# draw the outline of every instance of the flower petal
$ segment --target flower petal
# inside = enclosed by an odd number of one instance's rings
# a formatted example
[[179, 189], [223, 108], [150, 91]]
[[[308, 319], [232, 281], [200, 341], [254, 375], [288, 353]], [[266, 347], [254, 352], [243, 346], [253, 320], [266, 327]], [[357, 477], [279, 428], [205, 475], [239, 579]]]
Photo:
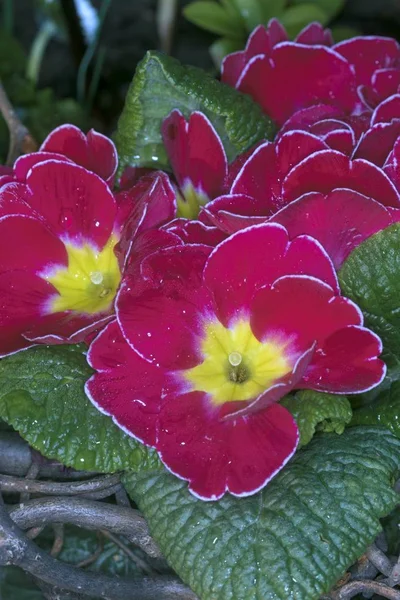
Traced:
[[223, 187], [224, 181], [227, 176], [227, 160], [222, 143], [212, 124], [203, 113], [195, 111], [191, 114], [188, 123], [178, 110], [174, 110], [164, 121], [162, 127], [163, 140], [175, 175], [180, 187], [184, 187], [189, 181], [195, 189], [203, 192], [210, 198], [218, 196]]
[[327, 193], [336, 188], [348, 188], [375, 199], [383, 205], [396, 207], [400, 206], [400, 197], [393, 184], [380, 168], [362, 159], [352, 161], [345, 155], [333, 150], [325, 150], [314, 154], [305, 159], [290, 171], [283, 183], [283, 193], [287, 203], [308, 192], [316, 191]]
[[358, 99], [356, 93], [356, 88], [351, 66], [345, 59], [332, 49], [320, 46], [316, 47], [297, 44], [292, 42], [285, 42], [278, 45], [272, 53], [270, 58], [264, 55], [255, 56], [247, 64], [236, 86], [239, 90], [250, 95], [274, 121], [281, 125], [297, 110], [316, 104], [334, 104], [346, 112], [351, 112], [357, 105]]
[[157, 449], [161, 459], [170, 471], [181, 478], [190, 481], [189, 490], [196, 496], [204, 500], [218, 500], [227, 491], [237, 496], [247, 496], [253, 494], [263, 488], [287, 462], [294, 453], [298, 443], [298, 430], [293, 418], [287, 410], [278, 404], [254, 415], [229, 421], [221, 421], [207, 410], [207, 400], [202, 393], [197, 392], [180, 396], [165, 403], [160, 411]]
[[198, 338], [201, 334], [204, 317], [211, 308], [211, 301], [207, 291], [202, 284], [202, 276], [204, 265], [211, 248], [203, 246], [177, 246], [154, 253], [143, 262], [141, 270], [143, 282], [123, 281], [116, 302], [116, 310], [119, 323], [126, 341], [149, 362], [177, 369], [190, 368], [198, 363], [199, 350], [197, 346]]
[[335, 51], [345, 58], [353, 67], [356, 75], [357, 85], [366, 85], [370, 84], [373, 73], [378, 69], [390, 66], [400, 58], [400, 46], [394, 39], [376, 36], [365, 37], [352, 38], [339, 43], [334, 46]]
[[67, 250], [62, 242], [38, 220], [31, 217], [11, 215], [0, 219], [0, 271], [21, 270], [31, 271], [37, 274], [46, 266], [55, 265], [68, 265]]
[[41, 146], [41, 151], [59, 153], [69, 158], [77, 164], [95, 173], [110, 184], [113, 180], [116, 171], [118, 161], [116, 147], [110, 139], [92, 129], [86, 136], [80, 129], [72, 125], [67, 124], [57, 128], [50, 133]]
[[396, 220], [385, 207], [372, 199], [347, 189], [338, 189], [326, 195], [311, 192], [290, 203], [273, 216], [269, 222], [278, 222], [286, 228], [291, 238], [306, 234], [318, 240], [328, 253], [336, 269], [340, 267], [352, 250], [368, 237], [386, 227]]
[[288, 274], [305, 274], [320, 278], [334, 289], [339, 289], [333, 266], [325, 252], [316, 240], [303, 236], [289, 243], [287, 231], [281, 226], [276, 224], [262, 224], [245, 229], [233, 235], [221, 244], [211, 253], [204, 270], [204, 281], [213, 296], [219, 320], [226, 326], [243, 313], [249, 313], [252, 299], [256, 291], [262, 287], [270, 285], [278, 278]]
[[206, 225], [200, 221], [190, 220], [180, 218], [172, 221], [164, 227], [164, 230], [171, 232], [178, 236], [185, 244], [201, 244], [214, 247], [226, 238], [226, 234], [219, 228]]
[[313, 389], [325, 392], [345, 394], [366, 392], [379, 384], [383, 379], [386, 373], [386, 364], [377, 357], [382, 351], [382, 345], [380, 339], [370, 330], [357, 326], [349, 326], [332, 334], [315, 354], [312, 362], [303, 379], [301, 387], [308, 389]]
[[29, 201], [30, 205], [36, 212], [44, 217], [50, 227], [56, 234], [65, 236], [74, 241], [88, 240], [94, 243], [98, 248], [102, 248], [109, 238], [112, 232], [116, 213], [116, 204], [113, 196], [105, 182], [96, 175], [77, 165], [52, 160], [35, 165], [27, 176], [27, 183], [32, 193]]
[[85, 390], [92, 403], [102, 412], [113, 417], [114, 421], [126, 432], [147, 445], [155, 446], [157, 418], [163, 396], [167, 393], [168, 385], [168, 374], [162, 369], [148, 363], [132, 350], [124, 339], [116, 321], [112, 321], [97, 337], [91, 344], [88, 354], [88, 361], [91, 367], [98, 371], [86, 383]]

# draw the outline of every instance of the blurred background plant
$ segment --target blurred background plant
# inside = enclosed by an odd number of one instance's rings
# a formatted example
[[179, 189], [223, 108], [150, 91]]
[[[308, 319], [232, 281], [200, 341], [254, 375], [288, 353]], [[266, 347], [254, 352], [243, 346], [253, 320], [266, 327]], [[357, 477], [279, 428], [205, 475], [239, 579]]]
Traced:
[[[49, 131], [63, 122], [71, 122], [85, 129], [92, 127], [111, 135], [122, 108], [126, 92], [137, 64], [148, 49], [159, 49], [174, 56], [184, 63], [196, 65], [217, 75], [216, 67], [226, 53], [243, 48], [248, 35], [255, 26], [277, 16], [293, 38], [309, 21], [317, 20], [332, 27], [336, 41], [357, 33], [400, 36], [400, 5], [398, 0], [320, 0], [45, 0], [0, 0], [0, 78], [13, 106], [38, 143], [42, 141]], [[0, 117], [0, 163], [5, 161], [8, 145], [8, 130]]]
[[[310, 22], [317, 21], [326, 26], [340, 13], [345, 4], [346, 0], [195, 0], [185, 7], [184, 12], [185, 17], [194, 24], [215, 34], [222, 36], [211, 45], [210, 52], [215, 64], [219, 66], [225, 55], [243, 48], [248, 36], [258, 24], [267, 24], [270, 19], [276, 18], [286, 27], [289, 37], [293, 38]], [[351, 27], [337, 26], [333, 32], [336, 41], [357, 35], [357, 31]]]

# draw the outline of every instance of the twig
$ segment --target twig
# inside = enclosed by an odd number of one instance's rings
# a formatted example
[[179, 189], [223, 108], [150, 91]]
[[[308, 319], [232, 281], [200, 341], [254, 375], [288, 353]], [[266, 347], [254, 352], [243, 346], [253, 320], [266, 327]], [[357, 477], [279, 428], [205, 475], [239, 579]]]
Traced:
[[37, 145], [27, 129], [20, 120], [10, 102], [2, 84], [0, 80], [0, 111], [3, 116], [9, 130], [10, 140], [9, 145], [9, 149], [6, 164], [11, 167], [20, 154], [34, 151], [37, 149]]
[[10, 513], [11, 519], [22, 529], [40, 526], [55, 522], [60, 523], [67, 523], [94, 530], [105, 529], [117, 535], [122, 535], [132, 543], [138, 546], [150, 556], [155, 557], [161, 557], [160, 550], [150, 535], [146, 521], [137, 510], [120, 506], [78, 498], [68, 498], [57, 497], [53, 498], [44, 498], [31, 500], [22, 507], [13, 508]]
[[[38, 464], [34, 462], [32, 462], [28, 469], [26, 474], [25, 477], [27, 479], [34, 479], [38, 476], [40, 468]], [[22, 492], [20, 496], [20, 503], [23, 503], [29, 500], [30, 496], [29, 492]]]
[[366, 555], [369, 561], [382, 573], [387, 576], [391, 574], [393, 567], [392, 563], [382, 551], [374, 544], [367, 550]]
[[92, 555], [76, 564], [75, 566], [81, 568], [86, 567], [94, 563], [99, 557], [103, 551], [104, 547], [104, 543], [103, 538], [100, 533], [101, 532], [97, 532], [98, 543], [97, 547], [95, 551]]
[[376, 581], [358, 580], [353, 580], [331, 594], [330, 597], [333, 600], [348, 600], [359, 594], [366, 593], [376, 594], [389, 600], [400, 600], [400, 591], [392, 588], [382, 583]]
[[64, 528], [63, 524], [54, 523], [53, 526], [54, 535], [55, 535], [54, 541], [51, 549], [50, 554], [53, 558], [57, 558], [61, 552], [63, 547], [64, 541]]
[[118, 505], [127, 507], [131, 508], [131, 504], [128, 495], [123, 487], [120, 487], [122, 488], [115, 493], [115, 498]]
[[125, 553], [127, 557], [146, 573], [149, 575], [154, 575], [155, 571], [143, 560], [139, 557], [117, 536], [106, 530], [100, 530], [102, 534], [116, 545]]
[[63, 563], [51, 557], [43, 551], [33, 542], [27, 539], [9, 516], [4, 504], [0, 502], [0, 566], [14, 565], [19, 567], [48, 584], [73, 592], [110, 600], [126, 600], [126, 598], [135, 598], [135, 600], [155, 600], [196, 600], [196, 597], [191, 590], [175, 579], [169, 576], [134, 578], [112, 578], [101, 574], [84, 571]]
[[29, 480], [6, 475], [0, 475], [0, 492], [25, 492], [52, 495], [84, 495], [93, 494], [104, 490], [108, 490], [120, 482], [120, 474], [97, 477], [86, 481], [62, 482]]

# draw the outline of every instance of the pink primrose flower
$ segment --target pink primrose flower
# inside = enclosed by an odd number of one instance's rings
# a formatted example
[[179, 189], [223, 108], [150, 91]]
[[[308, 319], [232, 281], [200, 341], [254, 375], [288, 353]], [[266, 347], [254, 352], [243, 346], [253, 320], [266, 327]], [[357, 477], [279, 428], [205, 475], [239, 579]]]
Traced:
[[253, 494], [267, 484], [292, 456], [298, 443], [298, 430], [292, 416], [278, 401], [291, 390], [304, 388], [341, 394], [349, 394], [369, 390], [384, 378], [385, 366], [378, 356], [383, 348], [377, 336], [364, 327], [361, 311], [349, 300], [340, 295], [334, 267], [320, 244], [308, 236], [300, 236], [290, 241], [284, 226], [277, 224], [263, 224], [240, 231], [212, 249], [204, 245], [186, 245], [164, 248], [146, 257], [140, 266], [141, 277], [125, 277], [116, 301], [117, 319], [108, 324], [91, 345], [88, 360], [96, 372], [87, 384], [87, 393], [96, 406], [127, 432], [157, 450], [163, 463], [172, 473], [189, 482], [189, 490], [200, 499], [211, 500], [221, 498], [226, 491], [239, 497]]
[[267, 27], [258, 26], [249, 37], [245, 50], [226, 56], [222, 66], [222, 81], [253, 97], [276, 123], [281, 125], [297, 111], [317, 104], [335, 108], [345, 115], [357, 115], [367, 109], [373, 108], [387, 98], [398, 93], [400, 85], [400, 46], [394, 39], [375, 36], [367, 37], [358, 37], [333, 45], [329, 32], [325, 32], [319, 24], [312, 24], [302, 32], [294, 42], [289, 41], [286, 32], [276, 20], [272, 20]]
[[[145, 232], [172, 219], [176, 209], [174, 193], [166, 174], [159, 172], [145, 178], [130, 190], [114, 195], [105, 180], [93, 172], [67, 159], [53, 159], [55, 155], [40, 152], [19, 158], [14, 170], [23, 180], [8, 182], [0, 188], [0, 293], [1, 301], [0, 322], [2, 333], [0, 344], [0, 356], [6, 355], [39, 343], [74, 343], [84, 340], [89, 333], [102, 327], [112, 318], [115, 298], [122, 276], [127, 269], [133, 270], [144, 254], [163, 244], [182, 243], [170, 232]], [[109, 170], [101, 169], [105, 178], [113, 177], [114, 165]], [[98, 141], [96, 135], [88, 135], [89, 145]]]

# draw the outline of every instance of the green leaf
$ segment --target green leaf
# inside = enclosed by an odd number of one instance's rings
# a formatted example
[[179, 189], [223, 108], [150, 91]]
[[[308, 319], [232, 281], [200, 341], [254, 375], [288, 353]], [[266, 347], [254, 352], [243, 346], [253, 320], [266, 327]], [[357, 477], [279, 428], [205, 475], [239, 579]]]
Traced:
[[0, 567], [0, 598], [6, 600], [45, 600], [43, 594], [34, 583], [31, 577], [18, 567], [6, 566], [8, 567]]
[[229, 38], [220, 38], [213, 43], [210, 47], [209, 50], [214, 63], [219, 70], [223, 59], [226, 55], [237, 51], [243, 49], [245, 41], [234, 40]]
[[357, 425], [380, 425], [384, 426], [388, 429], [396, 436], [400, 439], [400, 381], [397, 381], [381, 393], [375, 401], [355, 411], [352, 420], [352, 424]]
[[[342, 9], [344, 5], [346, 0], [306, 0], [307, 4], [311, 4], [316, 7], [322, 10], [326, 15], [329, 20], [333, 19]], [[304, 0], [292, 0], [292, 4], [297, 5], [304, 5]]]
[[193, 497], [187, 490], [187, 484], [167, 473], [142, 473], [125, 477], [128, 490], [145, 515], [153, 535], [170, 564], [202, 600], [289, 600], [317, 600], [321, 594], [328, 591], [347, 569], [365, 550], [381, 529], [379, 519], [395, 508], [399, 498], [392, 488], [400, 463], [400, 442], [384, 428], [360, 428], [347, 429], [343, 435], [325, 434], [315, 437], [263, 491], [252, 497], [238, 499], [228, 495], [218, 502], [204, 502]]
[[219, 35], [224, 35], [235, 38], [242, 38], [245, 32], [240, 15], [235, 16], [232, 11], [230, 12], [218, 3], [210, 0], [201, 0], [189, 4], [183, 9], [183, 13], [187, 20], [202, 28]]
[[332, 33], [335, 43], [338, 43], [345, 40], [362, 35], [359, 29], [353, 27], [342, 25], [344, 26], [336, 26], [331, 28]]
[[381, 337], [384, 347], [383, 357], [390, 367], [398, 367], [400, 363], [400, 315], [399, 306], [400, 284], [400, 224], [395, 224], [369, 238], [355, 249], [346, 260], [339, 274], [340, 285], [344, 295], [352, 299], [360, 307], [364, 314], [366, 327], [369, 327]]
[[342, 434], [346, 426], [350, 422], [352, 415], [352, 409], [347, 397], [325, 393], [321, 393], [309, 390], [298, 391], [294, 396], [288, 396], [283, 399], [281, 403], [291, 412], [297, 423], [300, 433], [300, 439], [299, 448], [309, 443], [316, 431], [334, 432], [338, 434]]
[[127, 95], [124, 109], [118, 123], [116, 139], [121, 171], [126, 165], [147, 166], [166, 168], [168, 163], [160, 132], [162, 121], [175, 108], [180, 110], [187, 117], [195, 110], [201, 110], [207, 115], [220, 135], [230, 161], [261, 139], [273, 136], [273, 127], [271, 122], [262, 112], [260, 107], [249, 97], [217, 81], [200, 69], [181, 65], [178, 61], [155, 52], [148, 52], [139, 65]]
[[19, 42], [4, 29], [0, 29], [0, 78], [5, 78], [13, 75], [14, 74], [22, 75], [24, 73], [26, 64], [26, 57], [23, 48]]
[[158, 462], [155, 453], [127, 435], [113, 423], [111, 419], [98, 411], [87, 398], [84, 391], [84, 384], [93, 372], [87, 364], [83, 346], [39, 346], [0, 360], [0, 417], [15, 428], [30, 444], [45, 456], [59, 461], [65, 465], [79, 469], [102, 472], [113, 472], [124, 469], [157, 468]]
[[280, 19], [283, 13], [288, 2], [288, 0], [260, 0], [262, 8], [262, 18], [265, 25], [270, 19], [275, 17]]
[[234, 0], [234, 3], [244, 22], [246, 27], [247, 33], [249, 33], [257, 26], [263, 22], [263, 17], [262, 4], [261, 0]]
[[311, 22], [317, 21], [325, 25], [329, 20], [326, 13], [319, 7], [309, 3], [295, 6], [292, 6], [285, 10], [280, 19], [286, 30], [290, 38], [294, 37], [306, 26]]

